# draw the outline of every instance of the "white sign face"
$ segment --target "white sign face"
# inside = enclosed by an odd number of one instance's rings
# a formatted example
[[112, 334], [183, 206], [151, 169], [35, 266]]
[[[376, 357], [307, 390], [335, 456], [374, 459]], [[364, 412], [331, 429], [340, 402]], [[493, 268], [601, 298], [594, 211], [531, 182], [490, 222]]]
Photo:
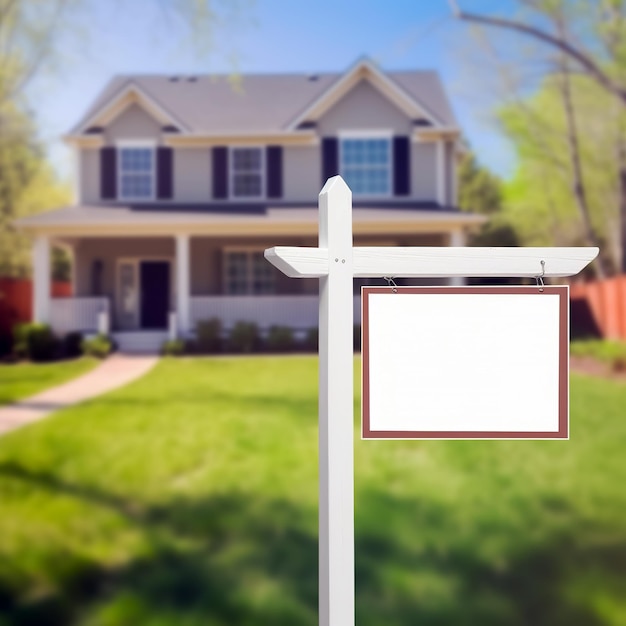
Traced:
[[438, 287], [384, 288], [362, 288], [362, 438], [367, 439], [569, 439], [568, 379], [569, 375], [569, 294], [567, 286], [545, 287], [541, 293], [538, 287]]

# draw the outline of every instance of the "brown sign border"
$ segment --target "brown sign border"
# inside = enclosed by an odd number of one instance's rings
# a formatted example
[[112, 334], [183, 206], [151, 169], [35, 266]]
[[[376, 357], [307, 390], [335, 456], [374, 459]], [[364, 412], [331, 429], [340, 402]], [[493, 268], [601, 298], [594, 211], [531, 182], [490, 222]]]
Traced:
[[559, 295], [559, 431], [536, 432], [492, 431], [371, 431], [370, 426], [369, 365], [369, 294], [388, 294], [395, 297], [400, 297], [404, 294], [510, 294], [539, 295], [538, 287], [513, 286], [418, 287], [398, 287], [395, 292], [389, 287], [362, 287], [362, 372], [361, 433], [362, 439], [569, 439], [569, 286], [545, 286], [542, 294]]

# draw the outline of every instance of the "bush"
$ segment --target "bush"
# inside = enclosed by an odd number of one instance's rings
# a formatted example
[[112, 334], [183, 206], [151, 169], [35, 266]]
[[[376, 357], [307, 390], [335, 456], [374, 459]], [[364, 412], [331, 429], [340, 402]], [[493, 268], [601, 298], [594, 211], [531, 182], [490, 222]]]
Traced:
[[353, 330], [353, 347], [354, 351], [361, 351], [361, 325], [354, 325]]
[[59, 342], [48, 325], [36, 323], [17, 324], [14, 330], [14, 353], [21, 358], [27, 358], [33, 361], [48, 361], [54, 359], [58, 352]]
[[195, 348], [200, 352], [219, 352], [222, 347], [222, 326], [221, 321], [217, 318], [212, 318], [207, 320], [199, 321], [196, 326], [196, 335]]
[[259, 348], [260, 340], [258, 326], [254, 323], [244, 322], [240, 321], [235, 324], [231, 330], [229, 338], [229, 347], [236, 352], [249, 353]]
[[109, 355], [112, 350], [113, 346], [112, 342], [109, 337], [100, 334], [83, 340], [81, 345], [83, 354], [87, 356], [93, 356], [99, 358], [104, 358]]
[[82, 355], [82, 342], [83, 340], [82, 333], [75, 331], [65, 335], [62, 346], [63, 356], [69, 358], [73, 358]]
[[269, 330], [266, 342], [266, 346], [269, 351], [276, 352], [286, 352], [293, 351], [295, 347], [295, 343], [294, 334], [291, 328], [283, 326], [272, 326]]
[[161, 354], [168, 356], [179, 356], [185, 353], [185, 341], [178, 339], [175, 340], [168, 340], [164, 342], [161, 348]]
[[318, 351], [319, 341], [319, 330], [316, 326], [308, 330], [302, 344], [303, 349], [307, 351], [316, 352]]

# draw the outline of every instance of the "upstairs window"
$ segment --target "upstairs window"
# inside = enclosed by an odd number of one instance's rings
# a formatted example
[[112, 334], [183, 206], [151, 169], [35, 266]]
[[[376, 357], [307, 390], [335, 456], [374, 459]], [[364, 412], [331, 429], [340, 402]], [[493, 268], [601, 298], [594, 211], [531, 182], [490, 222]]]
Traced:
[[154, 149], [150, 147], [125, 146], [119, 149], [119, 184], [120, 198], [127, 200], [149, 200], [154, 198], [155, 162]]
[[230, 154], [231, 158], [231, 181], [232, 197], [239, 198], [258, 198], [264, 196], [264, 151], [259, 147], [246, 147], [244, 148], [231, 148]]
[[390, 196], [392, 191], [392, 176], [391, 139], [387, 137], [343, 137], [340, 143], [340, 168], [341, 174], [355, 196]]
[[230, 295], [261, 294], [270, 294], [275, 293], [274, 271], [271, 265], [265, 260], [263, 252], [249, 251], [230, 251], [225, 253], [224, 271], [225, 275], [225, 292]]

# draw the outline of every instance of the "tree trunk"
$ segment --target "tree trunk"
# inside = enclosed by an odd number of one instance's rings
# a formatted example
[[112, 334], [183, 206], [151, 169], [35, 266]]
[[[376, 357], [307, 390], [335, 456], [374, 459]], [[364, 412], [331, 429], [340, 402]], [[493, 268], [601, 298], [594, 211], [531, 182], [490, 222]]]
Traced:
[[620, 256], [621, 254], [619, 269], [621, 273], [626, 274], [626, 141], [621, 137], [618, 146], [618, 160], [619, 206], [620, 242]]
[[[587, 245], [601, 247], [590, 218], [590, 211], [583, 176], [576, 119], [570, 85], [569, 70], [567, 59], [562, 56], [561, 61], [562, 74], [560, 83], [563, 106], [565, 114], [567, 131], [567, 141], [571, 166], [572, 181], [571, 185], [572, 191], [582, 222], [584, 235]], [[600, 278], [605, 278], [607, 273], [604, 261], [604, 256], [601, 252], [595, 265], [596, 274]]]

